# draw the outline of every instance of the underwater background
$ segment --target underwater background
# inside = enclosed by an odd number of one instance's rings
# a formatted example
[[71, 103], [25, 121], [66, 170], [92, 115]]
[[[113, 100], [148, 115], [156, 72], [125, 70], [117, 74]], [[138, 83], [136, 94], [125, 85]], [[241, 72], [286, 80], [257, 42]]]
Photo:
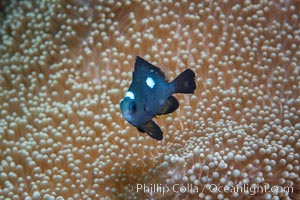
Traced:
[[[300, 13], [300, 2], [296, 0], [284, 1], [275, 0], [217, 1], [141, 1], [46, 0], [36, 1], [3, 0], [0, 5], [0, 199], [190, 199], [300, 199]], [[139, 132], [122, 118], [119, 105], [132, 80], [132, 73], [136, 56], [140, 56], [163, 70], [170, 81], [185, 69], [190, 68], [195, 71], [197, 88], [194, 95], [175, 95], [181, 105], [177, 111], [164, 117], [155, 119], [164, 133], [164, 140], [157, 141]]]

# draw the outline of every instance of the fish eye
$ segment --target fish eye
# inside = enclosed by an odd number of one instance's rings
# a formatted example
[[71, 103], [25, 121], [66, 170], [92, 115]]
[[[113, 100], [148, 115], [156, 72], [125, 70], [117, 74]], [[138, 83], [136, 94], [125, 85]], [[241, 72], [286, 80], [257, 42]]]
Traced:
[[136, 105], [136, 103], [134, 102], [130, 102], [129, 107], [129, 109], [131, 113], [135, 113], [137, 108]]

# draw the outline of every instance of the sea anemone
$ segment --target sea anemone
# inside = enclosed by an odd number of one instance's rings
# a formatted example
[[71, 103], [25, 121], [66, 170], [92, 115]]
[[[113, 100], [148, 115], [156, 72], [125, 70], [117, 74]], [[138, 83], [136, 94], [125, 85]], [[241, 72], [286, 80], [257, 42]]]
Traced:
[[[143, 199], [300, 199], [300, 14], [300, 4], [298, 0], [282, 1], [208, 1], [196, 2], [184, 0], [179, 2], [166, 1], [95, 1], [72, 0], [10, 1], [6, 0], [0, 2], [0, 161], [0, 199]], [[121, 117], [119, 103], [131, 82], [135, 56], [140, 56], [161, 68], [172, 81], [183, 69], [190, 68], [196, 72], [197, 89], [194, 95], [177, 95], [180, 105], [177, 111], [163, 118], [155, 119], [164, 132], [164, 140], [159, 142], [139, 132]], [[223, 191], [237, 187], [244, 188], [237, 191]]]

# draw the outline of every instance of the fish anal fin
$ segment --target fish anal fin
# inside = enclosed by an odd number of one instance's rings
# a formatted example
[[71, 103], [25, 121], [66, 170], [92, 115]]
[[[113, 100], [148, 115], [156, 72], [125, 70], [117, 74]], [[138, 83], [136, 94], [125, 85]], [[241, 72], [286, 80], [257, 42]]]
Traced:
[[[155, 139], [160, 141], [161, 140], [163, 139], [163, 133], [158, 125], [152, 120], [150, 121], [145, 124], [140, 128], [137, 129], [141, 132], [144, 131], [145, 132], [151, 137]], [[142, 131], [140, 131], [141, 129]]]
[[173, 96], [172, 96], [168, 97], [168, 98], [164, 107], [158, 114], [159, 115], [165, 115], [173, 112], [179, 107], [179, 103], [177, 99]]

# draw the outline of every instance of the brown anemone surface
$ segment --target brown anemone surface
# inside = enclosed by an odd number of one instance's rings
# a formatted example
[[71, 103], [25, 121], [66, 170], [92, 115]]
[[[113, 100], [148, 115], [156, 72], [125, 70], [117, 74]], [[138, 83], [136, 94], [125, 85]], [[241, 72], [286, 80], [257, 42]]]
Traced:
[[[179, 1], [155, 1], [33, 0], [5, 0], [0, 3], [0, 178], [0, 199], [163, 199], [300, 199], [300, 17], [300, 1], [269, 0]], [[119, 103], [131, 82], [131, 76], [136, 56], [140, 56], [160, 67], [171, 81], [187, 67], [195, 71], [197, 88], [194, 95], [177, 95], [181, 105], [177, 111], [163, 118], [155, 119], [165, 134], [162, 142], [155, 141], [145, 134], [140, 133], [123, 119], [120, 113]], [[270, 191], [222, 191], [222, 189], [235, 187], [265, 187]], [[161, 188], [169, 188], [169, 192], [163, 193]]]

